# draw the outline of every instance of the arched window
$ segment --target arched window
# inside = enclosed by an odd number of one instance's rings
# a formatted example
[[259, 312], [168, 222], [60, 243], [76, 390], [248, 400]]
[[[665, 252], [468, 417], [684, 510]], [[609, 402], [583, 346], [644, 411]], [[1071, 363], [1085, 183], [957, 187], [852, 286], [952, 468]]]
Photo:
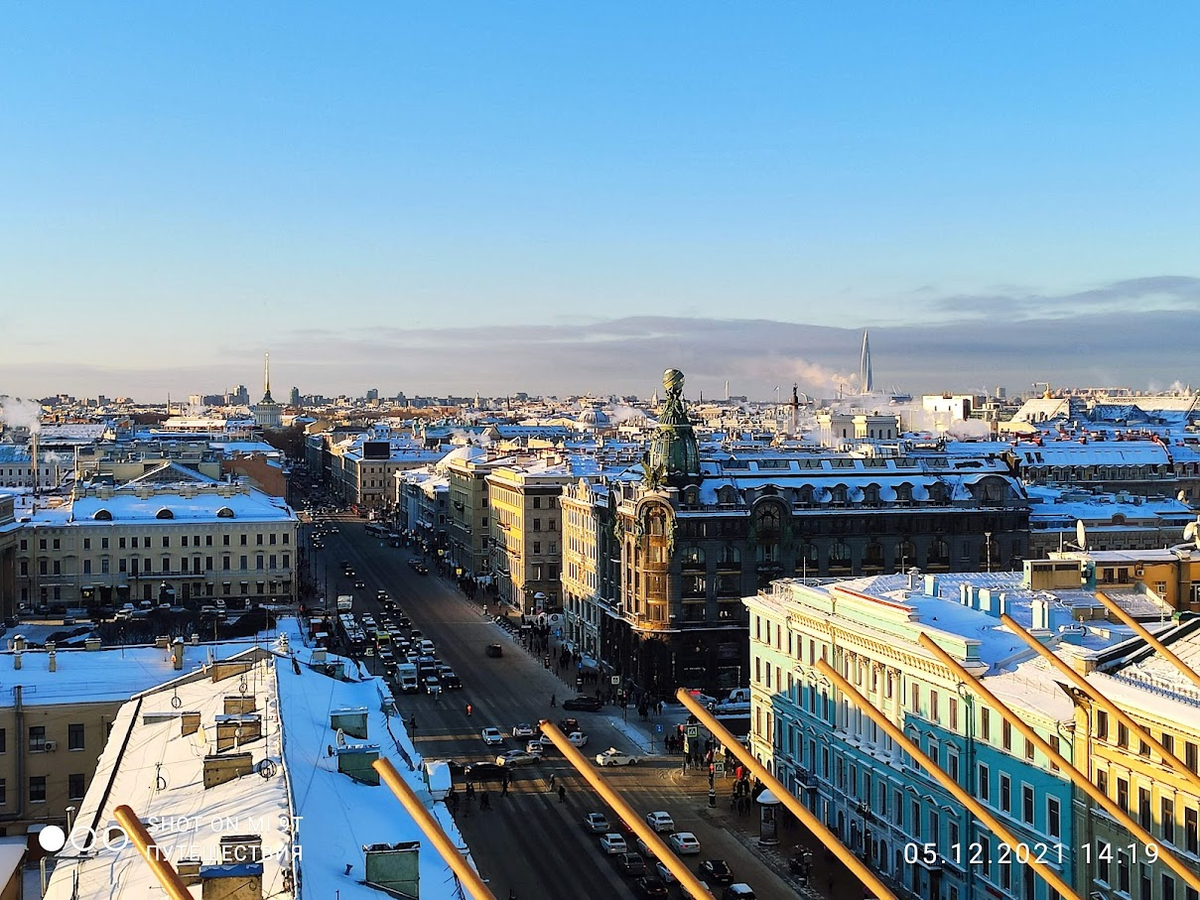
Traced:
[[829, 566], [831, 571], [836, 570], [848, 570], [851, 565], [851, 552], [849, 546], [843, 541], [839, 539], [833, 543], [830, 549]]
[[92, 517], [94, 520], [103, 521], [111, 521], [113, 517], [109, 509], [101, 508], [94, 513]]
[[705, 563], [705, 554], [702, 548], [695, 546], [689, 546], [682, 549], [681, 560], [683, 566], [691, 568], [699, 567], [703, 567]]
[[719, 563], [724, 566], [740, 565], [740, 549], [735, 546], [726, 544], [722, 548]]
[[164, 507], [159, 509], [156, 514], [156, 519], [173, 519], [175, 514], [168, 508]]
[[877, 541], [873, 541], [867, 545], [863, 562], [864, 568], [878, 569], [882, 569], [884, 562], [883, 546]]
[[235, 516], [234, 511], [228, 507], [222, 507], [216, 513], [217, 517], [224, 518], [234, 518]]

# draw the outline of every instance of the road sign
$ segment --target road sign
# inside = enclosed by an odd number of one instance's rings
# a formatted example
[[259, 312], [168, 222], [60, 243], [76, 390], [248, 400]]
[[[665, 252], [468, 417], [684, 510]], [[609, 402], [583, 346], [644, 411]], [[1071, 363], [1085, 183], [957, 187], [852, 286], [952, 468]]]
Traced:
[[620, 676], [616, 675], [612, 675], [610, 680], [612, 685], [616, 686], [620, 684]]
[[685, 736], [689, 738], [698, 738], [699, 729], [697, 725], [692, 724], [685, 726]]
[[660, 723], [655, 725], [655, 733], [662, 733], [664, 730], [664, 726]]
[[713, 765], [714, 767], [714, 775], [717, 777], [724, 777], [725, 771], [725, 761], [719, 759], [714, 761]]

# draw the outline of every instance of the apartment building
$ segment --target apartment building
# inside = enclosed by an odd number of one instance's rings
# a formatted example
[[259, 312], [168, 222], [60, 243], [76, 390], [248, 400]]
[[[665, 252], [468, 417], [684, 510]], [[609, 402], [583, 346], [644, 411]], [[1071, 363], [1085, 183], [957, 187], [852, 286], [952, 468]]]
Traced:
[[241, 483], [212, 482], [181, 468], [172, 484], [140, 479], [121, 486], [81, 484], [70, 496], [46, 498], [23, 515], [17, 542], [15, 582], [18, 602], [25, 609], [58, 604], [68, 607], [93, 607], [145, 602], [198, 603], [213, 597], [246, 604], [253, 601], [292, 602], [296, 597], [296, 514], [281, 500]]

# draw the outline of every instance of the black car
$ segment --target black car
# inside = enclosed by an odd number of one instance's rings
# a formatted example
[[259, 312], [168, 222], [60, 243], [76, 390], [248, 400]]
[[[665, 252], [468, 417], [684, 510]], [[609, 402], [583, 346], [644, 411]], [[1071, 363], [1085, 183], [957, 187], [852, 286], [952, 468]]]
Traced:
[[655, 876], [646, 876], [638, 879], [635, 883], [638, 898], [666, 898], [670, 895], [666, 884], [659, 878]]
[[564, 710], [579, 711], [597, 711], [601, 709], [603, 705], [601, 701], [596, 697], [584, 695], [580, 695], [563, 701], [561, 705]]
[[700, 877], [707, 882], [723, 885], [731, 884], [733, 880], [733, 874], [726, 862], [721, 859], [706, 859], [699, 866]]
[[644, 875], [646, 867], [644, 858], [638, 853], [634, 852], [627, 852], [625, 853], [617, 854], [616, 863], [623, 873], [634, 876], [639, 876]]
[[502, 780], [507, 773], [507, 769], [493, 762], [479, 762], [467, 765], [464, 771], [464, 776], [470, 780], [487, 781]]
[[486, 654], [489, 657], [498, 658], [503, 656], [503, 648], [500, 644], [495, 643], [487, 645]]

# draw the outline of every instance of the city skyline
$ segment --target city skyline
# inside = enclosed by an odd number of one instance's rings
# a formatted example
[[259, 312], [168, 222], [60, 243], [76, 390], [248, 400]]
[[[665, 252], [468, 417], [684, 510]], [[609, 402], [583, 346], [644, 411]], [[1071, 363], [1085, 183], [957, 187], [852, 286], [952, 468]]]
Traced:
[[3, 59], [9, 176], [0, 221], [0, 319], [11, 336], [0, 364], [0, 389], [12, 395], [119, 393], [145, 399], [251, 385], [263, 350], [271, 350], [277, 385], [333, 395], [378, 387], [384, 394], [650, 393], [666, 364], [688, 372], [689, 396], [723, 389], [765, 398], [781, 383], [819, 394], [855, 372], [862, 328], [871, 329], [879, 385], [915, 392], [1052, 384], [1125, 384], [1146, 390], [1189, 380], [1190, 357], [1172, 339], [1188, 332], [1199, 301], [1195, 91], [1199, 67], [1189, 45], [1200, 11], [1187, 4], [1036, 9], [790, 5], [737, 15], [716, 4], [545, 10], [530, 4], [421, 9], [367, 3], [339, 18], [318, 8], [267, 3], [236, 11], [134, 2], [114, 11], [69, 3], [9, 7], [4, 23], [15, 39]]

